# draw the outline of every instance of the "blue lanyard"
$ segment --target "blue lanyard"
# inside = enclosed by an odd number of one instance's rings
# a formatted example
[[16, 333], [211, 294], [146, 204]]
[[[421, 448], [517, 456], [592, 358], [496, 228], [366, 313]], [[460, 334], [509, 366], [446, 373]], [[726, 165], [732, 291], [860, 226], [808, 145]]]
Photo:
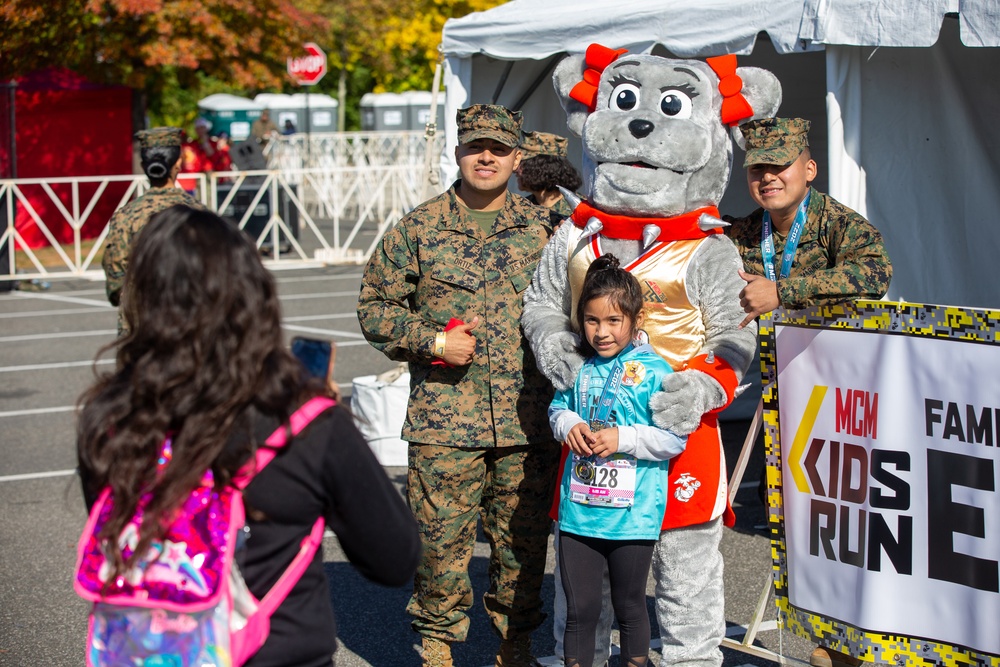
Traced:
[[784, 248], [780, 275], [776, 276], [774, 266], [775, 249], [772, 237], [771, 218], [768, 212], [763, 214], [761, 245], [762, 257], [766, 278], [774, 283], [779, 278], [786, 278], [790, 273], [799, 242], [806, 223], [807, 211], [811, 193], [807, 193], [807, 195], [798, 207], [793, 224], [789, 232]]
[[616, 359], [608, 379], [598, 400], [596, 413], [592, 419], [588, 419], [588, 394], [591, 377], [594, 367], [593, 361], [588, 361], [583, 368], [580, 383], [580, 397], [581, 415], [592, 424], [605, 425], [609, 419], [617, 392], [620, 387], [624, 373], [624, 368], [620, 361]]

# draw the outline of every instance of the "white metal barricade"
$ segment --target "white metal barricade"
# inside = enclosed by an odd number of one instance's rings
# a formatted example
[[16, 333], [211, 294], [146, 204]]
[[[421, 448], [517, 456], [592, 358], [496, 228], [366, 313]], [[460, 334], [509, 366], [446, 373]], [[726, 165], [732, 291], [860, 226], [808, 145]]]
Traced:
[[[305, 134], [276, 139], [267, 147], [270, 169], [183, 175], [186, 183], [195, 183], [194, 197], [212, 210], [230, 218], [253, 237], [269, 265], [363, 263], [386, 231], [427, 196], [423, 165], [425, 149], [440, 151], [440, 141], [429, 142], [421, 132], [395, 133], [338, 133], [311, 136], [307, 146]], [[97, 259], [105, 243], [109, 214], [146, 192], [150, 185], [143, 175], [0, 180], [0, 279], [100, 277], [102, 271]], [[29, 249], [26, 234], [30, 227], [32, 239], [44, 238], [45, 249]]]

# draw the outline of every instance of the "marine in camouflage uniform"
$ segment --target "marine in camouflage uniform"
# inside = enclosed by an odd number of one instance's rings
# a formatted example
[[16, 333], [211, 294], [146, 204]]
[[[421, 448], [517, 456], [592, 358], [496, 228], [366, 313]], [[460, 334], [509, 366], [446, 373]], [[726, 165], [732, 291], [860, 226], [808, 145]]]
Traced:
[[[410, 396], [402, 437], [409, 442], [408, 500], [420, 527], [424, 550], [407, 611], [414, 617], [413, 628], [423, 636], [425, 664], [451, 665], [449, 643], [466, 640], [473, 595], [468, 570], [475, 544], [478, 516], [491, 546], [489, 587], [483, 604], [502, 643], [497, 665], [530, 665], [530, 633], [543, 622], [541, 595], [550, 520], [547, 513], [554, 489], [559, 452], [548, 425], [547, 408], [554, 391], [538, 369], [519, 324], [523, 291], [527, 288], [552, 229], [547, 211], [506, 190], [506, 179], [498, 190], [498, 212], [470, 210], [463, 195], [474, 181], [457, 181], [447, 192], [418, 206], [384, 236], [365, 268], [358, 307], [359, 322], [367, 340], [391, 359], [408, 362], [411, 375]], [[458, 111], [460, 167], [464, 147], [477, 139], [491, 139], [516, 152], [520, 116], [495, 105], [478, 105]], [[435, 363], [439, 337], [453, 317], [470, 324], [478, 316], [478, 325], [468, 334], [476, 338], [472, 362], [464, 367]], [[438, 661], [428, 656], [430, 651], [441, 651]], [[498, 182], [504, 177], [502, 168], [495, 175]]]
[[[132, 239], [145, 225], [152, 215], [177, 204], [200, 208], [204, 207], [185, 192], [175, 187], [173, 166], [156, 159], [159, 154], [155, 149], [176, 147], [179, 161], [181, 141], [181, 132], [180, 128], [162, 127], [138, 132], [135, 136], [139, 142], [144, 169], [150, 180], [160, 184], [152, 187], [144, 194], [115, 212], [110, 221], [102, 263], [106, 277], [106, 292], [111, 305], [120, 306], [120, 297], [128, 262], [128, 255]], [[165, 174], [159, 170], [166, 168]]]
[[[562, 186], [572, 191], [580, 186], [581, 180], [578, 173], [568, 160], [568, 140], [564, 137], [555, 134], [535, 131], [523, 133], [521, 137], [522, 164], [518, 174], [518, 184], [521, 189], [534, 192], [526, 198], [533, 204], [547, 207], [554, 225], [558, 225], [572, 214], [572, 209], [561, 193], [555, 201], [546, 204], [539, 201], [538, 195], [534, 193], [535, 188], [542, 188], [539, 193], [546, 191], [549, 195], [556, 190], [556, 186]], [[537, 158], [541, 158], [540, 164], [545, 163], [550, 178], [555, 175], [560, 175], [556, 181], [533, 182], [536, 177], [533, 167], [529, 167], [529, 179], [523, 179], [521, 173], [529, 161], [533, 161]]]
[[[799, 309], [811, 306], [832, 304], [860, 298], [879, 299], [887, 292], [892, 273], [891, 264], [879, 231], [862, 216], [829, 196], [809, 186], [806, 221], [788, 276], [777, 280], [776, 289], [781, 308]], [[770, 118], [750, 122], [741, 127], [747, 146], [745, 168], [756, 164], [791, 165], [808, 147], [808, 120]], [[737, 246], [747, 272], [760, 276], [766, 275], [761, 245], [764, 208], [759, 208], [745, 218], [724, 217], [732, 225], [724, 230]], [[775, 273], [779, 273], [787, 237], [775, 229], [772, 233]]]
[[[557, 222], [561, 222], [572, 215], [572, 209], [565, 198], [561, 198], [548, 208], [550, 215]], [[526, 198], [529, 202], [535, 205], [540, 205], [533, 193]]]

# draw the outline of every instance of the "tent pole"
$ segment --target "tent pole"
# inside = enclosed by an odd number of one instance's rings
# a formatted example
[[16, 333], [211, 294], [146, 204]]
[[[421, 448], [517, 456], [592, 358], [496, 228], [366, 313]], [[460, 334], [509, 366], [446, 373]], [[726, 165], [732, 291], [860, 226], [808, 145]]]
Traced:
[[424, 199], [428, 199], [435, 193], [436, 187], [440, 181], [438, 170], [433, 167], [435, 140], [437, 129], [437, 111], [443, 60], [443, 54], [439, 48], [439, 56], [436, 64], [432, 87], [430, 111], [428, 122], [425, 127], [425, 166]]
[[539, 76], [533, 81], [531, 85], [512, 108], [513, 112], [521, 109], [524, 103], [527, 101], [544, 79], [548, 78], [551, 74], [558, 62], [559, 58], [562, 54], [558, 54], [553, 56], [548, 64]]
[[505, 67], [498, 82], [491, 100], [491, 104], [496, 104], [503, 89], [506, 81], [512, 69], [514, 62], [512, 60], [507, 62]]
[[9, 132], [9, 178], [14, 179], [18, 179], [17, 169], [16, 124], [16, 94], [17, 82], [12, 79], [4, 85], [8, 92], [8, 110]]

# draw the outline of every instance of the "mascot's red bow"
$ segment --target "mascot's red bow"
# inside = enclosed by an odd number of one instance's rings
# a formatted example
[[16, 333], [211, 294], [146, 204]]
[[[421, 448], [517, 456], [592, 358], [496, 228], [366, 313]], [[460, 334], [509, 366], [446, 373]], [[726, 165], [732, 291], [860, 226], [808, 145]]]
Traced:
[[588, 46], [585, 56], [585, 60], [587, 67], [583, 74], [583, 80], [576, 84], [570, 92], [570, 97], [587, 106], [590, 112], [595, 111], [599, 82], [604, 69], [627, 51], [627, 49], [611, 49], [596, 43]]

